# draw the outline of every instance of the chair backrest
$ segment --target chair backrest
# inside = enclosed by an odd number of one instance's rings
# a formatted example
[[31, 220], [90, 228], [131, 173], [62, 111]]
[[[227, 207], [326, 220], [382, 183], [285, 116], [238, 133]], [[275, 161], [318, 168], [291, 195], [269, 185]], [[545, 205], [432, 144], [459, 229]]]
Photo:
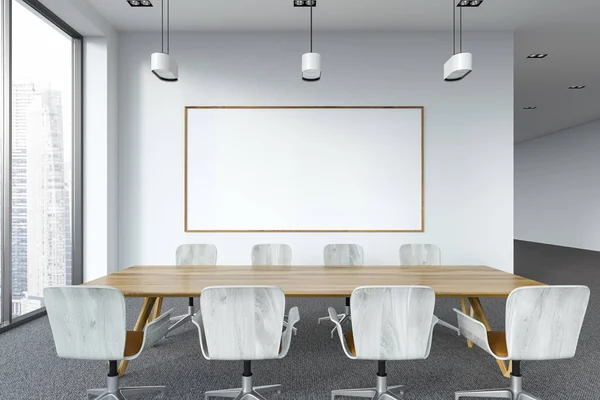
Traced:
[[353, 292], [351, 298], [352, 329], [357, 359], [378, 360], [410, 360], [427, 358], [430, 350], [434, 316], [435, 294], [431, 288], [422, 286], [373, 286], [356, 288]]
[[431, 244], [405, 244], [400, 247], [400, 264], [408, 266], [429, 265], [433, 266], [437, 265], [441, 265], [441, 250], [437, 245]]
[[508, 297], [506, 308], [506, 333], [508, 356], [515, 360], [546, 360], [570, 358], [574, 357], [590, 294], [589, 288], [585, 286], [540, 286], [538, 287], [524, 287], [514, 290]]
[[44, 289], [44, 299], [57, 353], [59, 357], [67, 358], [110, 361], [123, 359], [126, 339], [126, 312], [124, 296], [116, 288], [105, 287], [65, 286], [63, 287], [53, 287]]
[[270, 286], [233, 286], [229, 287], [210, 287], [203, 290], [200, 298], [201, 304], [202, 321], [205, 334], [208, 354], [211, 359], [222, 360], [252, 360], [275, 359], [278, 355], [281, 341], [285, 304], [285, 296], [281, 288]]
[[179, 246], [176, 251], [176, 265], [200, 266], [205, 265], [216, 265], [217, 261], [217, 247], [211, 244], [185, 244]]
[[355, 244], [330, 244], [324, 247], [324, 262], [326, 266], [345, 266], [364, 265], [364, 252], [362, 246]]
[[292, 251], [290, 246], [286, 244], [259, 244], [252, 247], [251, 259], [252, 265], [291, 265], [292, 255]]

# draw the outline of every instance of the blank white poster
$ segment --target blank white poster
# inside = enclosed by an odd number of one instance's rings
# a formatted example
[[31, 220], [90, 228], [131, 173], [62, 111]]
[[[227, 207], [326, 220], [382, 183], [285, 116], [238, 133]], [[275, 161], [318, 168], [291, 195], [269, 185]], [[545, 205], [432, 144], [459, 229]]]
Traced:
[[422, 231], [423, 193], [423, 108], [216, 108], [188, 107], [186, 129], [186, 167], [187, 171], [186, 231]]

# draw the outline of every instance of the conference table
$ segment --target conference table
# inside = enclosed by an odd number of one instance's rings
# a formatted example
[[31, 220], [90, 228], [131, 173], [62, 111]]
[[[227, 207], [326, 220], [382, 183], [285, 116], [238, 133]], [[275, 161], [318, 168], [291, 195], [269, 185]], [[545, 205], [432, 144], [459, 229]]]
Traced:
[[[540, 286], [542, 283], [485, 266], [337, 266], [333, 267], [323, 266], [173, 266], [134, 266], [86, 283], [83, 285], [101, 285], [117, 288], [127, 297], [137, 297], [145, 299], [133, 330], [142, 331], [150, 318], [153, 307], [157, 304], [156, 316], [160, 313], [159, 307], [163, 297], [198, 297], [204, 288], [212, 286], [247, 285], [271, 285], [281, 287], [287, 297], [349, 297], [354, 289], [361, 286], [388, 285], [418, 285], [429, 286], [434, 290], [437, 297], [453, 297], [461, 299], [463, 311], [466, 311], [466, 298], [471, 306], [471, 314], [485, 325], [488, 330], [492, 329], [481, 303], [481, 298], [506, 298], [513, 289], [525, 286]], [[511, 366], [498, 359], [498, 364], [503, 375], [508, 378]], [[119, 367], [119, 374], [124, 375], [129, 361], [122, 361]]]

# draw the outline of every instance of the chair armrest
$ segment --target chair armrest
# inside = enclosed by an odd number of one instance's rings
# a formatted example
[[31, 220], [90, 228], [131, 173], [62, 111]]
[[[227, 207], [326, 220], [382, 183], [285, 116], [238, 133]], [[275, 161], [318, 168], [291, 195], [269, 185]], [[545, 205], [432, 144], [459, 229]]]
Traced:
[[161, 339], [168, 333], [168, 329], [170, 325], [170, 319], [173, 309], [172, 309], [162, 314], [159, 318], [154, 320], [149, 324], [145, 327], [144, 332], [143, 343], [140, 351], [152, 346]]
[[300, 319], [299, 312], [297, 307], [293, 307], [289, 312], [288, 316], [287, 325], [285, 330], [282, 335], [281, 350], [278, 356], [279, 359], [284, 358], [287, 354], [289, 352], [294, 326]]
[[208, 348], [205, 336], [203, 330], [203, 322], [200, 310], [192, 318], [192, 323], [197, 326], [199, 336], [199, 340], [202, 353], [206, 360], [210, 360], [208, 353]]
[[334, 307], [329, 307], [328, 310], [329, 316], [331, 321], [335, 324], [342, 347], [345, 353], [348, 357], [352, 359], [356, 359], [356, 356], [350, 352], [345, 337], [343, 333], [343, 329], [339, 320], [337, 316], [337, 312]]
[[460, 335], [470, 340], [478, 346], [495, 357], [496, 357], [492, 351], [489, 345], [487, 330], [484, 324], [459, 310], [454, 309], [457, 315], [459, 332], [460, 330]]

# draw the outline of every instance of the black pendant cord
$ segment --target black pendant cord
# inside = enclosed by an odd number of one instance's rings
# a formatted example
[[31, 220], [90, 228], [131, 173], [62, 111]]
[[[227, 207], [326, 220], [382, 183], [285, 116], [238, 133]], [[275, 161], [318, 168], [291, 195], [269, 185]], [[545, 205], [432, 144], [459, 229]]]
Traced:
[[313, 50], [313, 5], [311, 5], [310, 8], [310, 51], [312, 54]]
[[161, 3], [161, 52], [164, 53], [164, 0], [162, 0]]
[[452, 0], [453, 6], [453, 55], [457, 54], [456, 53], [456, 9], [455, 0]]
[[460, 53], [462, 53], [462, 45], [463, 39], [462, 41], [463, 33], [463, 27], [462, 29], [463, 23], [463, 13], [462, 8], [464, 7], [460, 7]]
[[170, 0], [167, 0], [167, 23], [166, 21], [167, 27], [167, 52], [165, 53], [169, 54], [170, 52]]

